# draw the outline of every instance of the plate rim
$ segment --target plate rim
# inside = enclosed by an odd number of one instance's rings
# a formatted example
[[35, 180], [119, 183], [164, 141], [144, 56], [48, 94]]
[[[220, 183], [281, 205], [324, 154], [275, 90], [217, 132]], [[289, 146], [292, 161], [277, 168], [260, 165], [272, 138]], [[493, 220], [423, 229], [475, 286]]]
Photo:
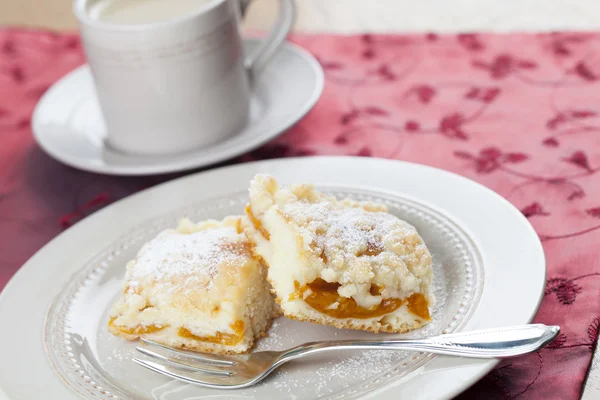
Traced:
[[[283, 159], [267, 160], [234, 165], [188, 175], [177, 179], [172, 180], [137, 193], [110, 205], [54, 238], [24, 264], [10, 280], [0, 294], [0, 307], [4, 303], [8, 292], [13, 289], [26, 273], [39, 267], [34, 259], [46, 249], [57, 246], [56, 242], [64, 241], [71, 234], [93, 224], [95, 220], [102, 219], [106, 213], [119, 207], [127, 207], [127, 203], [134, 204], [138, 196], [145, 196], [154, 191], [163, 190], [170, 185], [181, 185], [187, 180], [199, 179], [201, 175], [205, 180], [211, 175], [224, 175], [246, 168], [252, 167], [262, 169], [269, 164], [272, 171], [276, 165], [280, 165], [310, 162], [312, 160], [322, 162], [355, 163], [369, 163], [373, 166], [389, 167], [393, 164], [411, 168], [420, 169], [425, 172], [436, 173], [449, 178], [462, 180], [464, 184], [471, 185], [493, 196], [518, 218], [536, 244], [537, 248], [531, 250], [538, 252], [540, 270], [534, 272], [540, 275], [539, 289], [537, 293], [535, 305], [531, 304], [531, 308], [524, 323], [529, 322], [535, 317], [543, 297], [543, 289], [546, 277], [546, 265], [544, 252], [539, 238], [527, 220], [516, 208], [500, 195], [475, 181], [451, 172], [428, 166], [402, 161], [355, 157], [321, 157], [317, 156]], [[443, 398], [449, 398], [465, 390], [487, 373], [500, 361], [497, 360], [469, 360], [471, 365], [477, 371], [471, 371], [468, 379], [463, 378], [463, 382], [455, 384], [452, 388], [445, 389], [437, 394]], [[391, 384], [374, 393], [378, 398], [393, 398], [392, 390], [396, 384]], [[44, 308], [44, 316], [51, 301], [59, 291], [51, 289], [49, 293], [49, 301]], [[59, 280], [67, 282], [79, 268], [64, 274]], [[412, 194], [388, 187], [382, 190], [400, 193], [404, 195], [415, 196]], [[442, 208], [443, 213], [455, 221], [464, 229], [460, 219], [455, 218]], [[62, 385], [63, 389], [73, 394], [66, 385]], [[433, 206], [439, 210], [441, 207], [425, 202], [428, 206]], [[376, 186], [365, 185], [365, 186], [376, 190]], [[42, 355], [49, 365], [46, 353]], [[61, 381], [61, 378], [54, 375], [54, 379]], [[448, 357], [438, 357], [437, 360], [443, 360]], [[479, 245], [476, 237], [471, 238]], [[37, 334], [41, 340], [42, 331]], [[98, 243], [97, 247], [102, 247], [102, 243]], [[147, 214], [146, 219], [153, 217]], [[430, 364], [436, 363], [434, 359]], [[323, 182], [314, 182], [320, 184]]]
[[[297, 113], [284, 120], [268, 132], [270, 133], [259, 139], [253, 138], [242, 143], [238, 146], [230, 149], [223, 149], [217, 152], [206, 155], [201, 158], [194, 157], [194, 152], [187, 153], [188, 158], [181, 161], [169, 160], [165, 165], [159, 162], [154, 165], [134, 166], [97, 165], [93, 163], [79, 162], [70, 158], [67, 153], [56, 148], [43, 132], [39, 121], [41, 110], [55, 92], [61, 89], [64, 84], [75, 75], [89, 69], [89, 65], [85, 63], [73, 69], [55, 81], [36, 103], [32, 115], [31, 124], [34, 139], [43, 151], [52, 158], [66, 165], [80, 170], [108, 175], [138, 176], [143, 175], [159, 175], [184, 171], [208, 166], [228, 160], [253, 150], [285, 133], [289, 129], [307, 115], [314, 107], [323, 93], [325, 81], [323, 69], [315, 57], [307, 50], [290, 41], [286, 41], [279, 51], [287, 51], [300, 57], [315, 75], [315, 83], [310, 98], [307, 98], [302, 108], [297, 109]], [[260, 39], [253, 37], [243, 37], [243, 43], [259, 43]], [[238, 135], [225, 140], [235, 139]]]

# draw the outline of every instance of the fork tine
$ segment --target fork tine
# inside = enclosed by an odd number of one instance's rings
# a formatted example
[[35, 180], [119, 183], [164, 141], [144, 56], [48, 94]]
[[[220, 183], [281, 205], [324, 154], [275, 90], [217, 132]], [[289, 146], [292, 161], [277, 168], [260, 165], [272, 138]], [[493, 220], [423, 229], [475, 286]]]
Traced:
[[234, 374], [234, 372], [226, 370], [214, 364], [208, 367], [204, 364], [200, 362], [192, 363], [184, 359], [177, 357], [173, 357], [168, 355], [164, 355], [158, 352], [139, 346], [135, 349], [143, 354], [165, 362], [181, 369], [184, 369], [205, 374], [226, 376], [230, 376]]
[[227, 384], [227, 379], [231, 379], [225, 376], [219, 377], [213, 377], [217, 379], [223, 379], [223, 382], [208, 382], [200, 380], [188, 373], [157, 363], [148, 360], [144, 360], [134, 357], [131, 359], [139, 365], [153, 371], [167, 376], [172, 378], [181, 380], [185, 382], [211, 388], [231, 389], [233, 388], [242, 387], [242, 385], [233, 385]]
[[217, 365], [230, 366], [237, 364], [237, 361], [227, 360], [220, 356], [208, 354], [200, 353], [194, 353], [178, 349], [156, 342], [147, 339], [141, 338], [140, 341], [144, 344], [160, 348], [177, 357], [181, 359], [186, 359], [190, 361], [199, 361], [203, 362]]

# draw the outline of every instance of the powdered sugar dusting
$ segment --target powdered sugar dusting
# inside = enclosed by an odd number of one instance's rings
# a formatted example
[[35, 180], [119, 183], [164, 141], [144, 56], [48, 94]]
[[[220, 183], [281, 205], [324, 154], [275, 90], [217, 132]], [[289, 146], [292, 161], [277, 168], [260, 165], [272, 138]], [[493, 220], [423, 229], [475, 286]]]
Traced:
[[175, 230], [165, 230], [154, 239], [144, 245], [139, 252], [137, 258], [128, 269], [130, 281], [130, 290], [135, 290], [138, 281], [143, 281], [147, 279], [162, 281], [185, 278], [194, 280], [209, 285], [217, 274], [220, 266], [226, 262], [233, 261], [241, 255], [239, 247], [229, 245], [233, 243], [241, 243], [244, 239], [232, 226], [189, 233], [181, 233]]
[[[340, 201], [321, 194], [316, 191], [303, 190], [311, 195], [310, 201], [295, 199], [280, 202], [278, 206], [285, 218], [291, 220], [298, 228], [299, 235], [308, 240], [310, 249], [324, 262], [314, 259], [310, 261], [313, 266], [321, 266], [320, 277], [329, 282], [337, 282], [341, 284], [338, 293], [343, 296], [354, 298], [360, 306], [367, 308], [381, 302], [383, 298], [405, 298], [417, 292], [427, 294], [432, 277], [431, 270], [431, 255], [414, 227], [388, 212], [384, 206], [374, 203], [361, 203], [349, 200]], [[369, 292], [372, 282], [384, 286], [382, 296], [374, 296]], [[428, 298], [429, 303], [433, 302], [433, 298]]]
[[341, 251], [351, 254], [358, 255], [365, 253], [371, 245], [378, 248], [380, 252], [384, 250], [383, 245], [390, 234], [394, 232], [413, 233], [414, 229], [396, 217], [386, 212], [372, 212], [359, 207], [335, 207], [335, 203], [325, 202], [314, 203], [298, 202], [288, 203], [284, 208], [284, 212], [290, 216], [295, 222], [306, 227], [310, 232], [315, 232], [324, 243], [326, 249]]
[[333, 393], [349, 379], [368, 379], [389, 370], [390, 366], [401, 361], [406, 354], [392, 351], [364, 351], [349, 357], [334, 357], [325, 362], [320, 362], [317, 367], [313, 369], [313, 376], [307, 380], [306, 377], [299, 379], [295, 377], [290, 368], [282, 368], [276, 372], [275, 378], [274, 387], [282, 392], [295, 393], [301, 392], [303, 388], [308, 386], [314, 389], [318, 397]]

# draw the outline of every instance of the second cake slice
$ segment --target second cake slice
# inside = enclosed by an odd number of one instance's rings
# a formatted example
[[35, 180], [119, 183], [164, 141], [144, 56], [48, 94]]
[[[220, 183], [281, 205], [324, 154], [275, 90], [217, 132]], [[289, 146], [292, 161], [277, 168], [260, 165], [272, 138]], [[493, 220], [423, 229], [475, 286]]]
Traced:
[[257, 243], [256, 251], [268, 264], [268, 277], [286, 317], [346, 328], [358, 329], [376, 332], [405, 332], [422, 326], [430, 320], [430, 311], [434, 298], [430, 290], [432, 279], [431, 255], [414, 227], [387, 212], [387, 208], [379, 204], [336, 199], [318, 192], [310, 185], [295, 185], [281, 189], [275, 179], [265, 175], [258, 175], [251, 183], [249, 204], [245, 211], [255, 227], [250, 237]]
[[210, 220], [195, 224], [188, 220], [183, 220], [176, 229], [165, 230], [141, 248], [136, 258], [127, 264], [123, 293], [112, 309], [109, 321], [109, 330], [116, 335], [129, 339], [147, 338], [169, 346], [198, 351], [220, 353], [239, 353], [248, 351], [253, 345], [256, 338], [264, 335], [277, 311], [266, 277], [266, 269], [260, 257], [255, 256], [252, 247], [242, 228], [243, 217], [229, 217], [221, 221]]

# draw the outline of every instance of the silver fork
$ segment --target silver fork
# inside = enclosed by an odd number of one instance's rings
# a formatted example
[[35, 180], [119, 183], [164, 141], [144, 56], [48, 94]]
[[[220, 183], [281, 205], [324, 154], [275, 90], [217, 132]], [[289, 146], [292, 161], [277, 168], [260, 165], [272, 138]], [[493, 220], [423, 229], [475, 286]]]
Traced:
[[138, 351], [157, 360], [157, 362], [133, 357], [134, 362], [151, 370], [176, 379], [206, 387], [222, 389], [235, 389], [250, 386], [259, 382], [284, 363], [312, 354], [326, 351], [355, 349], [419, 351], [438, 354], [477, 358], [500, 358], [511, 357], [533, 352], [543, 347], [554, 339], [560, 331], [559, 326], [548, 326], [541, 324], [523, 325], [447, 334], [423, 339], [400, 339], [369, 341], [344, 340], [306, 343], [283, 351], [263, 351], [242, 355], [216, 355], [183, 351], [168, 347], [149, 340], [142, 339], [142, 344], [137, 347]]

